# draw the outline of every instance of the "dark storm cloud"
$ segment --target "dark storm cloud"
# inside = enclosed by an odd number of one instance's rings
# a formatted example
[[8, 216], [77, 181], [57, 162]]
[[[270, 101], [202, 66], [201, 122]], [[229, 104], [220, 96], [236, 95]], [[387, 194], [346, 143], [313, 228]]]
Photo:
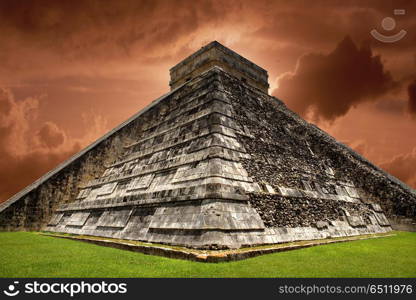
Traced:
[[93, 0], [79, 1], [60, 0], [14, 1], [6, 0], [0, 2], [0, 32], [3, 37], [3, 49], [18, 45], [49, 49], [70, 60], [86, 59], [124, 55], [130, 55], [132, 50], [140, 53], [142, 57], [152, 56], [160, 51], [160, 47], [165, 47], [164, 52], [168, 52], [177, 40], [197, 30], [201, 23], [216, 22], [222, 20], [225, 13], [231, 13], [209, 1], [150, 1], [142, 0], [106, 1]]
[[345, 37], [329, 55], [313, 53], [302, 56], [299, 60], [295, 72], [286, 74], [280, 78], [278, 91], [274, 93], [288, 104], [290, 108], [303, 115], [311, 111], [315, 117], [331, 121], [346, 114], [351, 108], [363, 102], [372, 100], [392, 89], [396, 84], [389, 73], [385, 71], [380, 56], [374, 56], [370, 48], [366, 45], [357, 47], [350, 37]]

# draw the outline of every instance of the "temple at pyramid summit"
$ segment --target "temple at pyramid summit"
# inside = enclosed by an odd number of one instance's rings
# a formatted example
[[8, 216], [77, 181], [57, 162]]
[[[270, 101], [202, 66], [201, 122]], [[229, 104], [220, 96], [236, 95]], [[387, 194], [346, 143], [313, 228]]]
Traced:
[[416, 219], [416, 194], [408, 186], [383, 171], [350, 149], [288, 109], [282, 101], [268, 94], [268, 72], [214, 40], [170, 69], [170, 91], [70, 159], [0, 205], [0, 229], [5, 230], [38, 230], [132, 240], [202, 249], [221, 249], [288, 242], [381, 233], [392, 231], [392, 222], [401, 219]]

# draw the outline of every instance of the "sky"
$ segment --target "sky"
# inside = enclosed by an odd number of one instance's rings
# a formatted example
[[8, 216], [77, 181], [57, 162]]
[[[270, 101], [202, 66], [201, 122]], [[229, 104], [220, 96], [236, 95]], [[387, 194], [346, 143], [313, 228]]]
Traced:
[[[288, 107], [412, 187], [416, 187], [416, 1], [321, 1], [262, 1], [203, 1], [133, 1], [1, 0], [0, 8], [0, 203], [77, 152], [169, 90], [169, 69], [207, 43], [216, 40], [267, 70], [269, 74], [270, 93], [285, 102]], [[393, 43], [385, 43], [374, 38], [370, 33], [373, 29], [386, 36], [392, 36], [405, 29], [407, 35]], [[394, 9], [403, 9], [405, 14], [394, 14]]]

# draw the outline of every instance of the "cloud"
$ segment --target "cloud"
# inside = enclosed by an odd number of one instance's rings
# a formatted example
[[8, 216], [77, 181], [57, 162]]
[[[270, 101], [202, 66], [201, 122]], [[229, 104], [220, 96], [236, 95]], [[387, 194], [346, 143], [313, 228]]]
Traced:
[[38, 139], [41, 145], [45, 146], [49, 148], [54, 148], [58, 147], [63, 144], [66, 138], [66, 135], [64, 131], [59, 128], [58, 127], [55, 123], [49, 122], [45, 122], [37, 134]]
[[416, 80], [414, 80], [408, 87], [408, 111], [416, 117]]
[[382, 97], [378, 99], [374, 106], [375, 109], [382, 113], [386, 113], [396, 115], [403, 115], [406, 110], [407, 101], [403, 99], [400, 97], [388, 95], [387, 97]]
[[305, 117], [310, 112], [314, 119], [322, 119], [332, 121], [339, 117], [344, 115], [353, 107], [367, 101], [372, 101], [389, 91], [397, 85], [393, 80], [389, 72], [385, 71], [380, 56], [374, 56], [368, 44], [358, 48], [348, 35], [337, 46], [332, 52], [326, 55], [314, 53], [306, 54], [299, 59], [295, 71], [281, 76], [278, 80], [279, 88], [273, 93], [287, 103], [289, 107]]
[[[76, 139], [69, 139], [65, 131], [60, 128], [57, 124], [49, 121], [41, 123], [38, 130], [35, 129], [40, 108], [39, 101], [44, 96], [32, 97], [16, 100], [10, 89], [0, 88], [0, 202], [4, 201], [25, 186], [29, 184], [54, 167], [81, 149], [81, 146], [86, 142]], [[103, 121], [100, 123], [93, 119], [93, 124], [92, 129], [96, 129]], [[88, 137], [89, 143], [92, 137]]]
[[4, 89], [0, 89], [0, 114], [3, 115], [8, 115], [10, 112], [12, 108], [12, 102], [10, 98], [10, 93], [8, 90]]
[[[17, 1], [4, 0], [0, 2], [0, 34], [3, 38], [0, 53], [4, 49], [4, 55], [11, 55], [10, 49], [15, 48], [19, 56], [23, 58], [21, 51], [36, 49], [34, 53], [37, 57], [42, 52], [49, 51], [42, 58], [49, 61], [53, 57], [67, 62], [92, 61], [126, 58], [134, 59], [138, 57], [143, 60], [157, 58], [168, 57], [182, 49], [183, 45], [193, 40], [193, 34], [203, 26], [223, 21], [226, 15], [231, 15], [235, 7], [228, 5], [216, 5], [216, 1], [206, 0], [192, 2], [184, 0], [172, 1], [130, 0], [104, 2], [97, 0], [74, 1], [64, 0], [59, 1], [51, 0], [44, 0], [40, 1], [28, 0], [23, 5]], [[30, 57], [20, 61], [2, 61], [3, 65], [14, 69], [18, 68], [22, 69], [29, 64], [37, 63]]]
[[8, 89], [0, 87], [0, 153], [8, 152], [12, 152], [18, 155], [27, 151], [27, 140], [28, 138], [27, 133], [29, 129], [29, 122], [36, 116], [39, 104], [39, 99], [35, 97], [29, 97], [21, 101], [16, 101], [12, 92]]
[[380, 167], [398, 178], [412, 187], [416, 189], [416, 147], [409, 153], [395, 156], [393, 159], [384, 163], [380, 164]]

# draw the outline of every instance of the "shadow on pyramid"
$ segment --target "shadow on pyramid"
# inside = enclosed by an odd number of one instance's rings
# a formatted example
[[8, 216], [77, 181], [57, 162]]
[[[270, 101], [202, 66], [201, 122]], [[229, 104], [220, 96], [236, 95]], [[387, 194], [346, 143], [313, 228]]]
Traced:
[[54, 232], [117, 238], [205, 249], [219, 249], [389, 232], [391, 228], [387, 216], [415, 217], [415, 196], [413, 191], [316, 127], [289, 110], [284, 103], [268, 94], [268, 76], [266, 71], [217, 42], [213, 41], [171, 69], [171, 92], [156, 100], [148, 107], [0, 206], [0, 224], [3, 230], [30, 229], [41, 229]]

